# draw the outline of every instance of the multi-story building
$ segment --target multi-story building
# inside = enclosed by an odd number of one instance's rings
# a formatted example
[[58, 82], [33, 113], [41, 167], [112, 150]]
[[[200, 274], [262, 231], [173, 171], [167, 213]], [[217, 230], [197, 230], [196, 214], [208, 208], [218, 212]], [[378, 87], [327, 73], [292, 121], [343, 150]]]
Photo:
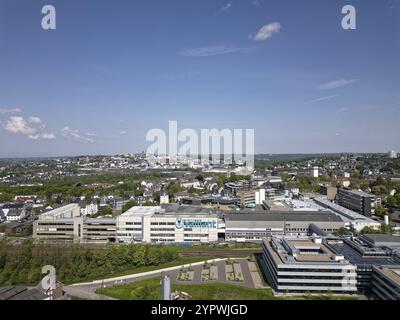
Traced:
[[258, 205], [262, 205], [266, 198], [266, 193], [265, 189], [260, 189], [255, 191], [255, 204]]
[[397, 157], [397, 152], [393, 150], [392, 149], [389, 153], [389, 158], [392, 159], [396, 159]]
[[70, 204], [47, 212], [39, 216], [39, 219], [34, 222], [33, 227], [33, 238], [39, 240], [46, 242], [62, 242], [85, 243], [102, 243], [115, 242], [116, 236], [116, 220], [112, 218], [88, 218], [81, 215], [79, 204]]
[[363, 215], [369, 217], [375, 213], [375, 196], [358, 190], [353, 190], [339, 189], [338, 194], [337, 201], [338, 199], [338, 204], [344, 207], [362, 214]]
[[160, 243], [164, 242], [177, 243], [208, 243], [218, 241], [218, 216], [212, 209], [188, 206], [169, 206], [159, 207], [133, 207], [117, 218], [117, 234], [118, 242], [122, 242], [129, 243], [139, 241], [150, 243]]
[[224, 193], [229, 194], [233, 196], [238, 196], [238, 193], [241, 191], [249, 191], [251, 190], [253, 186], [251, 181], [247, 180], [240, 180], [242, 181], [234, 182], [230, 182], [225, 184], [224, 189]]
[[345, 222], [345, 226], [349, 229], [353, 229], [359, 232], [366, 227], [376, 230], [379, 230], [381, 226], [381, 223], [354, 211], [351, 210], [332, 202], [324, 198], [314, 198], [313, 200], [316, 204], [333, 212], [340, 216], [343, 221]]
[[166, 192], [162, 192], [160, 195], [160, 204], [168, 204], [169, 202], [169, 196]]
[[242, 190], [237, 192], [238, 200], [238, 205], [242, 207], [253, 206], [256, 204], [256, 192], [251, 190], [247, 191]]
[[131, 243], [140, 242], [144, 241], [144, 231], [143, 227], [144, 223], [144, 216], [150, 216], [159, 212], [162, 209], [159, 207], [146, 207], [142, 206], [136, 207], [136, 206], [131, 208], [121, 215], [117, 217], [117, 238], [118, 242], [127, 243]]
[[318, 178], [319, 176], [319, 170], [318, 166], [314, 166], [311, 171], [311, 176], [315, 178]]
[[84, 218], [82, 225], [82, 235], [81, 242], [88, 243], [109, 243], [116, 242], [116, 220], [112, 218], [95, 218], [97, 219]]
[[326, 196], [328, 200], [335, 200], [337, 193], [337, 188], [333, 186], [327, 185], [320, 185], [320, 192], [321, 194]]
[[81, 201], [79, 204], [81, 208], [81, 215], [84, 216], [90, 215], [94, 215], [98, 213], [98, 205], [93, 203], [88, 204], [86, 201]]
[[1, 220], [1, 216], [3, 216], [3, 220], [4, 219], [8, 221], [19, 221], [23, 220], [26, 216], [26, 212], [25, 205], [22, 203], [7, 203], [0, 207], [0, 210], [2, 214], [0, 214], [0, 222]]
[[379, 298], [383, 300], [400, 300], [400, 265], [396, 266], [388, 266], [390, 267], [382, 266], [376, 266], [373, 268], [372, 283], [372, 290], [375, 295]]
[[326, 245], [322, 239], [317, 237], [273, 237], [263, 239], [263, 252], [261, 262], [262, 267], [267, 279], [274, 291], [285, 293], [302, 293], [306, 292], [315, 293], [356, 293], [356, 268], [340, 254], [339, 254]]
[[369, 234], [361, 237], [346, 237], [342, 239], [329, 239], [326, 241], [329, 246], [337, 252], [344, 256], [347, 259], [356, 267], [357, 278], [357, 287], [358, 291], [364, 294], [371, 294], [373, 271], [374, 267], [379, 266], [391, 267], [392, 266], [400, 265], [400, 260], [396, 255], [394, 250], [385, 245], [386, 246], [376, 246], [371, 243]]

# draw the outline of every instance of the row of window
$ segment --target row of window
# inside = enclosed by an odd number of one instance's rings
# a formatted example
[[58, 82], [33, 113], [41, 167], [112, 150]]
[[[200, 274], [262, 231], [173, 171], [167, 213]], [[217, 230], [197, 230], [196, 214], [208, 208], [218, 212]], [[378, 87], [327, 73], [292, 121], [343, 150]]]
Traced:
[[156, 234], [152, 233], [151, 232], [150, 237], [161, 237], [159, 238], [167, 237], [171, 237], [175, 238], [175, 234]]
[[174, 232], [175, 230], [175, 228], [150, 228], [150, 231], [157, 231], [155, 232], [160, 231], [170, 231]]
[[175, 222], [151, 222], [150, 225], [155, 225], [153, 226], [160, 225], [165, 225], [163, 226], [168, 225], [175, 225]]

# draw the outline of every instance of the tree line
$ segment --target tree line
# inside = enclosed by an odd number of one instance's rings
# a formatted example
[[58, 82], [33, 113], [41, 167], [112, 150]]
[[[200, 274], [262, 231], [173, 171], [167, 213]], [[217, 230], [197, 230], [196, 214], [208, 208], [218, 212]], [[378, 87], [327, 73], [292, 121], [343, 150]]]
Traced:
[[60, 247], [41, 244], [35, 244], [28, 239], [18, 246], [13, 246], [4, 240], [0, 242], [0, 286], [21, 284], [30, 285], [37, 285], [41, 280], [44, 275], [41, 274], [42, 267], [46, 265], [53, 265], [56, 269], [57, 279], [63, 283], [68, 284], [114, 276], [140, 267], [149, 266], [155, 266], [181, 259], [176, 250], [170, 247], [166, 247], [150, 246], [142, 244], [120, 245], [110, 246], [104, 249], [83, 248], [78, 246]]

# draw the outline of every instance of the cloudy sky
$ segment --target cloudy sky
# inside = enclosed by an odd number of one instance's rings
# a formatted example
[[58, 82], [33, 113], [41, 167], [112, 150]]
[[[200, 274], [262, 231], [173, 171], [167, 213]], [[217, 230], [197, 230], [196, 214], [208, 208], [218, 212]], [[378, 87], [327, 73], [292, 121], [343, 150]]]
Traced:
[[[145, 139], [147, 131], [153, 128], [167, 128], [169, 120], [177, 120], [179, 128], [255, 129], [256, 153], [371, 152], [386, 152], [392, 149], [400, 151], [400, 0], [351, 0], [357, 11], [357, 30], [342, 30], [341, 25], [341, 9], [349, 1], [321, 0], [294, 1], [290, 0], [174, 0], [134, 1], [112, 0], [50, 1], [0, 0], [0, 157], [47, 156], [131, 152], [141, 152], [149, 145]], [[47, 32], [41, 28], [42, 5], [52, 3], [57, 11], [57, 30]]]

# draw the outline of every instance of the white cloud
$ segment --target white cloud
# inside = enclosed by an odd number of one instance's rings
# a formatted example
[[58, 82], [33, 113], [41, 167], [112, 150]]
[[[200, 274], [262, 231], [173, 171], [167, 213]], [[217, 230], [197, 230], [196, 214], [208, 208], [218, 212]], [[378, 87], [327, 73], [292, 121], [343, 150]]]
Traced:
[[306, 102], [305, 104], [311, 104], [323, 101], [329, 100], [334, 98], [338, 96], [336, 95], [331, 95], [333, 96], [329, 96], [317, 98]]
[[275, 22], [262, 26], [254, 37], [250, 36], [253, 40], [261, 42], [262, 41], [264, 41], [272, 37], [273, 34], [278, 33], [280, 32], [281, 28], [281, 24], [278, 22]]
[[349, 85], [355, 83], [359, 81], [358, 79], [353, 79], [349, 80], [343, 79], [339, 79], [341, 80], [337, 80], [325, 83], [321, 85], [320, 84], [320, 89], [324, 90], [328, 90], [337, 88]]
[[50, 140], [55, 139], [55, 134], [53, 133], [44, 133], [40, 136], [44, 139]]
[[38, 117], [31, 117], [33, 116], [29, 117], [29, 122], [33, 124], [42, 124], [42, 120]]
[[125, 135], [126, 133], [126, 131], [120, 131], [120, 133], [121, 135]]
[[228, 3], [221, 8], [220, 11], [225, 11], [229, 10], [232, 6], [232, 2], [230, 2]]
[[40, 118], [36, 117], [31, 117], [27, 120], [20, 116], [11, 116], [3, 127], [7, 131], [14, 134], [21, 134], [26, 136], [30, 139], [36, 140], [41, 139], [50, 140], [55, 139], [55, 135], [53, 133], [44, 131], [44, 126]]
[[80, 130], [69, 128], [71, 127], [67, 126], [62, 129], [61, 130], [62, 135], [67, 138], [70, 138], [76, 141], [86, 143], [94, 143], [94, 139], [87, 134], [85, 135], [80, 134], [79, 131]]
[[0, 114], [18, 113], [19, 113], [23, 111], [19, 108], [0, 108]]
[[253, 5], [259, 7], [257, 6], [261, 6], [261, 2], [258, 0], [253, 0], [252, 3]]
[[220, 55], [238, 52], [242, 50], [241, 48], [234, 47], [232, 46], [230, 47], [222, 45], [217, 45], [219, 46], [202, 47], [189, 49], [182, 50], [182, 51], [178, 53], [183, 56], [192, 57], [206, 57]]

